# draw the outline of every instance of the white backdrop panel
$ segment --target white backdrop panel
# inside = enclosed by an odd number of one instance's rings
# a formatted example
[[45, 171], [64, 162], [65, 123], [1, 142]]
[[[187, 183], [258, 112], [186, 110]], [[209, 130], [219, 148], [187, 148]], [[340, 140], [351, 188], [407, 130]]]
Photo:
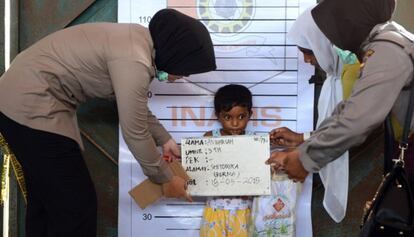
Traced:
[[[173, 8], [200, 20], [207, 28], [211, 34], [215, 50], [218, 69], [217, 71], [191, 76], [185, 80], [175, 83], [160, 83], [154, 80], [150, 88], [149, 108], [160, 120], [175, 139], [180, 142], [182, 138], [202, 136], [206, 131], [219, 127], [214, 115], [213, 106], [213, 96], [215, 91], [222, 86], [232, 83], [243, 84], [253, 92], [254, 114], [247, 129], [261, 133], [265, 133], [276, 127], [285, 126], [297, 131], [311, 131], [313, 122], [313, 87], [307, 83], [313, 72], [313, 68], [305, 64], [296, 47], [285, 36], [299, 13], [315, 2], [314, 0], [153, 0], [118, 0], [118, 21], [138, 23], [147, 26], [154, 13], [166, 7]], [[164, 200], [141, 211], [128, 195], [128, 191], [144, 179], [141, 169], [127, 148], [120, 135], [119, 175], [120, 184], [119, 193], [119, 221], [118, 236], [127, 237], [167, 236], [172, 237], [197, 237], [202, 214], [203, 200], [190, 204], [177, 200]], [[308, 222], [310, 217], [303, 222], [301, 237], [313, 236]], [[309, 205], [309, 197], [304, 205]]]

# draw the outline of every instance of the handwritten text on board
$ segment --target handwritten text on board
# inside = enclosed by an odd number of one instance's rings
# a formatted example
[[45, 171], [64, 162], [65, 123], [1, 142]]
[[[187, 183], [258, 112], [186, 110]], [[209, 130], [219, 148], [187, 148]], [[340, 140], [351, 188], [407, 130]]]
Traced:
[[251, 136], [245, 135], [243, 136], [233, 136], [211, 137], [192, 138], [182, 139], [181, 145], [182, 153], [182, 164], [187, 173], [190, 177], [188, 188], [190, 195], [199, 196], [219, 196], [242, 195], [270, 195], [270, 167], [264, 163], [269, 157], [269, 139], [268, 135], [255, 135]]

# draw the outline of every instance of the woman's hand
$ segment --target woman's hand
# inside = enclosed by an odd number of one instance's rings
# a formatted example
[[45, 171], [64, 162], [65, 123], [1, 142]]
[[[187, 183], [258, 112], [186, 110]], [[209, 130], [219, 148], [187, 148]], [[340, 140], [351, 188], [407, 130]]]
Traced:
[[174, 139], [170, 138], [164, 145], [162, 145], [163, 152], [163, 156], [167, 161], [171, 162], [175, 159], [177, 159], [181, 156], [180, 152], [180, 148]]
[[295, 147], [299, 145], [304, 142], [303, 133], [296, 133], [286, 127], [280, 127], [282, 128], [277, 128], [271, 131], [270, 134], [270, 141], [272, 146]]
[[191, 196], [187, 193], [186, 188], [187, 190], [187, 185], [186, 181], [182, 178], [178, 176], [173, 176], [171, 180], [169, 182], [162, 184], [163, 193], [165, 197], [172, 198], [183, 198], [190, 202], [192, 202], [192, 200]]
[[274, 169], [283, 171], [287, 174], [289, 178], [295, 180], [293, 181], [298, 181], [303, 182], [307, 176], [309, 172], [305, 170], [300, 160], [299, 159], [299, 155], [300, 157], [299, 151], [295, 150], [292, 151], [284, 152], [272, 152], [271, 156], [266, 162], [266, 164], [270, 165]]

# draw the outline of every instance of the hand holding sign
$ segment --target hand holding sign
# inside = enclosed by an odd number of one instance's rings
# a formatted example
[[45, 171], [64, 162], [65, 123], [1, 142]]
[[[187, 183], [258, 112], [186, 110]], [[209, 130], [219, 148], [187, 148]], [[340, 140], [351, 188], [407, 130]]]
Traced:
[[299, 159], [299, 152], [298, 150], [294, 150], [292, 151], [278, 151], [272, 152], [271, 156], [270, 157], [266, 162], [266, 164], [268, 164], [272, 166], [277, 170], [282, 170], [288, 175], [289, 179], [294, 179], [292, 180], [297, 181], [304, 182], [304, 181], [308, 174], [308, 171], [305, 170], [300, 160]]
[[164, 196], [170, 198], [185, 198], [187, 201], [192, 202], [192, 200], [191, 196], [187, 193], [186, 188], [187, 190], [186, 180], [178, 176], [173, 176], [169, 183], [165, 183], [162, 185], [163, 191]]

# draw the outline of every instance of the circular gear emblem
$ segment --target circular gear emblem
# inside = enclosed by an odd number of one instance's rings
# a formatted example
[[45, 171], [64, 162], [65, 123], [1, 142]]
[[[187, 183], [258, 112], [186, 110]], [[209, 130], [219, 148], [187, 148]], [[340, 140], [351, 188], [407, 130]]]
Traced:
[[212, 31], [219, 33], [237, 33], [245, 30], [250, 23], [253, 17], [254, 13], [254, 0], [198, 0], [198, 14], [200, 18], [208, 28]]

